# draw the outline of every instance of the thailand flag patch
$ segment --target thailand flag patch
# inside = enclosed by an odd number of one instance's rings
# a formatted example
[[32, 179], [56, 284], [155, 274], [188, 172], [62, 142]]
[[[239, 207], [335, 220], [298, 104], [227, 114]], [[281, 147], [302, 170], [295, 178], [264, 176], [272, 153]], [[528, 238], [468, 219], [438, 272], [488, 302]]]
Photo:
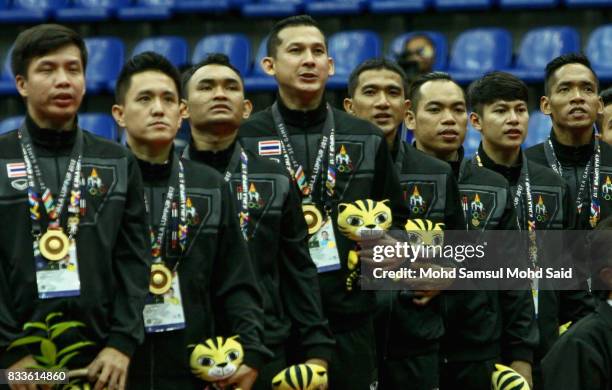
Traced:
[[258, 146], [258, 152], [260, 156], [281, 155], [281, 144], [280, 140], [270, 140], [266, 141], [259, 141]]
[[8, 178], [17, 178], [26, 177], [27, 173], [26, 172], [26, 168], [25, 163], [21, 162], [19, 163], [7, 163], [6, 166]]

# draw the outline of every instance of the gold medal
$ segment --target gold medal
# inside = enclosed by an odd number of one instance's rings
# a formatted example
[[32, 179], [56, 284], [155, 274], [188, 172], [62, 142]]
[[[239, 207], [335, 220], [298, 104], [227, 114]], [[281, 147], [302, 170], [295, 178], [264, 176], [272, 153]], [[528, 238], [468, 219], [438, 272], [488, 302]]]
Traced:
[[322, 222], [322, 214], [314, 204], [303, 204], [302, 206], [303, 212], [308, 229], [308, 233], [311, 235], [315, 233], [320, 229]]
[[57, 261], [61, 260], [67, 256], [69, 251], [69, 239], [61, 228], [49, 228], [39, 241], [39, 249], [44, 258], [50, 261]]
[[160, 263], [152, 264], [151, 270], [150, 281], [150, 286], [149, 291], [154, 294], [161, 295], [167, 292], [170, 288], [172, 284], [172, 275], [170, 270], [164, 265]]
[[480, 225], [480, 221], [476, 218], [473, 218], [472, 220], [472, 224], [475, 226], [479, 226]]

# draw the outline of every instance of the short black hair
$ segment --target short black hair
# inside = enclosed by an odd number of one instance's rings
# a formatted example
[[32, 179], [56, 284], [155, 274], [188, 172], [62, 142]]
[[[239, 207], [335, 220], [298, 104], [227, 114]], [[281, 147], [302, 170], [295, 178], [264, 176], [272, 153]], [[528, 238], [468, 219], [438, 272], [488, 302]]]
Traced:
[[[322, 34], [325, 37], [317, 22], [309, 15], [298, 15], [288, 17], [277, 22], [272, 28], [268, 36], [268, 39], [266, 44], [267, 54], [268, 57], [276, 57], [277, 49], [282, 42], [278, 34], [284, 29], [289, 27], [306, 26], [311, 26], [317, 28]], [[324, 44], [327, 48], [327, 43]]]
[[87, 65], [88, 54], [86, 46], [82, 37], [70, 28], [56, 24], [42, 24], [27, 29], [21, 32], [17, 37], [13, 46], [11, 54], [11, 70], [15, 76], [20, 75], [27, 78], [27, 71], [32, 59], [43, 56], [68, 45], [74, 45], [79, 49], [84, 73]]
[[519, 100], [528, 103], [528, 89], [525, 83], [514, 75], [505, 72], [497, 71], [486, 73], [483, 77], [472, 82], [468, 89], [468, 98], [470, 110], [482, 115], [484, 105], [492, 104], [498, 101], [512, 101]]
[[179, 98], [181, 95], [181, 89], [180, 74], [176, 67], [167, 59], [163, 56], [155, 52], [147, 51], [135, 56], [128, 60], [123, 66], [115, 86], [115, 101], [119, 104], [124, 104], [125, 100], [125, 96], [131, 85], [132, 77], [137, 74], [148, 71], [156, 71], [166, 75], [171, 78], [175, 85]]
[[359, 76], [364, 72], [370, 70], [388, 70], [399, 75], [402, 81], [402, 85], [404, 90], [404, 95], [408, 96], [408, 84], [407, 77], [403, 69], [394, 61], [384, 58], [377, 58], [373, 59], [369, 59], [364, 61], [355, 68], [350, 74], [348, 84], [348, 95], [351, 99], [353, 97], [357, 88], [359, 81]]
[[411, 82], [408, 96], [411, 102], [412, 107], [412, 111], [416, 113], [416, 112], [420, 98], [420, 90], [423, 85], [428, 82], [433, 81], [447, 81], [451, 82], [455, 84], [459, 87], [462, 92], [465, 100], [465, 93], [463, 89], [449, 74], [444, 72], [437, 71], [421, 75], [417, 77]]
[[243, 77], [241, 73], [236, 67], [232, 65], [228, 56], [224, 54], [220, 53], [209, 53], [203, 60], [187, 69], [183, 73], [182, 77], [183, 97], [186, 98], [188, 97], [188, 84], [194, 74], [201, 68], [207, 65], [218, 65], [225, 66], [229, 68], [235, 72], [239, 76], [244, 89], [244, 82]]
[[609, 87], [601, 92], [600, 95], [600, 96], [602, 99], [604, 107], [610, 104], [612, 104], [612, 87]]
[[612, 268], [612, 217], [607, 217], [599, 222], [594, 230], [590, 232], [588, 238], [591, 263], [591, 267], [594, 272], [597, 273], [602, 269], [608, 267]]
[[593, 69], [589, 60], [585, 55], [577, 53], [567, 53], [559, 56], [550, 61], [546, 66], [544, 83], [545, 91], [546, 96], [550, 96], [551, 80], [552, 77], [557, 70], [562, 67], [569, 64], [580, 64], [588, 68], [592, 73], [596, 81], [596, 88], [599, 89], [599, 81], [597, 75]]

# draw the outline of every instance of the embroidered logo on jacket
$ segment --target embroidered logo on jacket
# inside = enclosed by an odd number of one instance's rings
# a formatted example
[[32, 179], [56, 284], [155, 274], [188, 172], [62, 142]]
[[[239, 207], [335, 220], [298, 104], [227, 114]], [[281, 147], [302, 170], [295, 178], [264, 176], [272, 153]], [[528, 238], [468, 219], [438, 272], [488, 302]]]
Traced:
[[26, 167], [24, 162], [19, 162], [21, 163], [7, 163], [6, 166], [8, 178], [18, 178], [25, 177], [27, 176]]
[[344, 145], [341, 145], [339, 153], [335, 157], [335, 161], [338, 171], [342, 173], [350, 173], [353, 169], [353, 165], [349, 155], [348, 154]]
[[260, 156], [264, 156], [281, 155], [281, 144], [279, 140], [269, 140], [267, 141], [259, 141], [258, 146], [258, 152]]
[[93, 168], [90, 174], [87, 179], [87, 186], [89, 193], [93, 196], [102, 195], [107, 192], [107, 188], [102, 181], [102, 180], [98, 175], [96, 168]]

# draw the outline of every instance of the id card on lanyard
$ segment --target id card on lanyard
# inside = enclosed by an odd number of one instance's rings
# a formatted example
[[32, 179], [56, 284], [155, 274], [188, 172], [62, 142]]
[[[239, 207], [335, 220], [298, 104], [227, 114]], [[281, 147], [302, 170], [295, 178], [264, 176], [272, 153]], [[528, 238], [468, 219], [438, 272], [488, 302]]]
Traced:
[[149, 294], [146, 299], [145, 306], [143, 313], [145, 328], [146, 333], [155, 333], [176, 330], [185, 328], [185, 318], [183, 306], [178, 273], [174, 272], [172, 278], [172, 283], [170, 288], [165, 294]]

